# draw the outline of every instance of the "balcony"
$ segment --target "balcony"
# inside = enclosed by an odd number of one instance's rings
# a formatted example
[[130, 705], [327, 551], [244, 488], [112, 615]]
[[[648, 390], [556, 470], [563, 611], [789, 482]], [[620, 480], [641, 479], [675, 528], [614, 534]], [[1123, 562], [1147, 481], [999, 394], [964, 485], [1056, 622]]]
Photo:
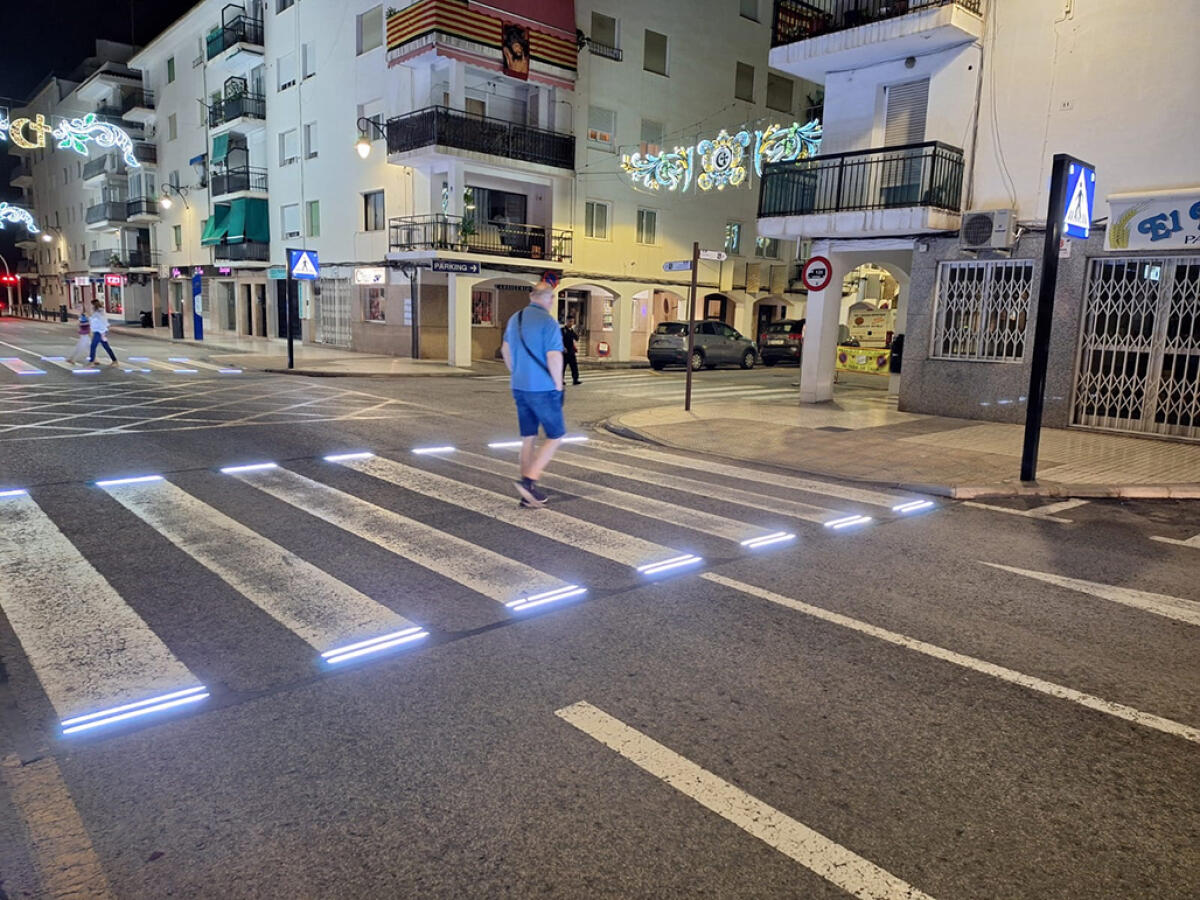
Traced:
[[157, 199], [153, 197], [139, 197], [128, 201], [126, 207], [127, 220], [132, 223], [155, 222], [159, 221], [159, 210]]
[[214, 173], [211, 178], [211, 191], [214, 198], [232, 194], [247, 192], [267, 194], [268, 175], [266, 169], [246, 167], [241, 167]]
[[612, 60], [620, 62], [623, 58], [623, 53], [620, 48], [601, 43], [589, 38], [587, 44], [587, 49], [591, 54], [603, 57]]
[[14, 187], [24, 188], [28, 187], [32, 187], [33, 181], [32, 173], [28, 165], [21, 163], [11, 170], [9, 184]]
[[936, 141], [920, 144], [852, 152], [766, 166], [761, 180], [758, 212], [760, 232], [769, 236], [785, 238], [886, 236], [958, 229], [960, 217], [963, 179], [963, 150]]
[[89, 230], [115, 230], [126, 222], [127, 210], [127, 205], [125, 201], [104, 201], [87, 208], [85, 217], [86, 225]]
[[424, 148], [448, 148], [565, 169], [574, 169], [575, 147], [574, 136], [491, 118], [471, 115], [437, 105], [391, 119], [386, 124], [388, 151], [391, 162], [404, 163], [403, 159], [391, 158]]
[[144, 124], [153, 121], [155, 116], [156, 100], [154, 92], [143, 89], [135, 89], [123, 93], [121, 100], [121, 111], [124, 118], [128, 121]]
[[159, 261], [159, 252], [141, 249], [104, 248], [90, 251], [88, 255], [88, 269], [96, 271], [141, 270], [152, 270], [157, 268]]
[[105, 155], [89, 160], [84, 166], [82, 172], [82, 180], [85, 185], [97, 183], [109, 172], [110, 154]]
[[209, 109], [209, 127], [214, 128], [235, 122], [240, 119], [247, 119], [258, 120], [265, 123], [265, 96], [248, 93], [242, 93], [227, 97], [214, 103]]
[[249, 45], [244, 49], [250, 49], [261, 55], [263, 44], [263, 20], [249, 17], [245, 15], [238, 15], [222, 26], [209, 33], [206, 40], [206, 57], [209, 62], [229, 49], [240, 44]]
[[141, 163], [145, 165], [157, 165], [157, 148], [155, 144], [148, 141], [135, 141], [133, 144], [134, 157]]
[[222, 243], [214, 245], [215, 256], [218, 261], [226, 261], [234, 263], [260, 263], [265, 264], [269, 261], [270, 253], [270, 244], [263, 242], [247, 241], [238, 243]]
[[826, 72], [859, 68], [885, 61], [929, 54], [982, 37], [983, 0], [806, 0], [775, 0], [769, 65], [791, 74], [824, 83]]
[[463, 217], [440, 215], [399, 217], [389, 220], [389, 250], [395, 253], [407, 253], [419, 251], [454, 251], [492, 256], [558, 262], [570, 261], [572, 254], [573, 231], [534, 225], [493, 222], [475, 225], [467, 218], [465, 228]]

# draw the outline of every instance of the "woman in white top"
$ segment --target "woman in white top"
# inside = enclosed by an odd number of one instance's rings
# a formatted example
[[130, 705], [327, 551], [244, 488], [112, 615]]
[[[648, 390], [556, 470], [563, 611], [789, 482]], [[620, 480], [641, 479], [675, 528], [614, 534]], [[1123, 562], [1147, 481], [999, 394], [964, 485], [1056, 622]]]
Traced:
[[98, 345], [102, 345], [110, 357], [110, 365], [117, 365], [117, 359], [107, 341], [107, 333], [109, 325], [106, 315], [98, 300], [92, 300], [92, 312], [90, 323], [92, 333], [89, 363], [95, 363], [95, 356]]

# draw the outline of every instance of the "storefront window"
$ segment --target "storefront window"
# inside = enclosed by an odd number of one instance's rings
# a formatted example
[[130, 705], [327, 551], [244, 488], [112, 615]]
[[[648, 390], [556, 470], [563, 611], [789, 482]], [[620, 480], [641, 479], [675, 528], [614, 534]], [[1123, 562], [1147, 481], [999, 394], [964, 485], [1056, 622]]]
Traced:
[[602, 309], [602, 331], [613, 331], [613, 298], [604, 298]]
[[495, 326], [495, 295], [491, 290], [472, 291], [472, 325], [481, 326]]
[[364, 289], [365, 294], [364, 301], [364, 317], [366, 322], [377, 322], [381, 323], [387, 321], [384, 306], [385, 288], [381, 286], [372, 286]]

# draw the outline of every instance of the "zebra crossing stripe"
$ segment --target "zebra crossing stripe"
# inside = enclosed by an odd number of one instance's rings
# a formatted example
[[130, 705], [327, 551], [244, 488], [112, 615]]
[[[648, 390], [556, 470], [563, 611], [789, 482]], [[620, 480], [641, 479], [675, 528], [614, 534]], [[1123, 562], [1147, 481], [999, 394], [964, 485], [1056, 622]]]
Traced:
[[100, 723], [100, 712], [131, 706], [142, 708], [153, 698], [199, 685], [198, 680], [76, 548], [27, 493], [3, 499], [4, 528], [0, 529], [0, 605], [49, 701], [63, 722]]
[[412, 622], [168, 482], [114, 486], [105, 490], [117, 501], [285, 627], [321, 652], [337, 647], [414, 627]]

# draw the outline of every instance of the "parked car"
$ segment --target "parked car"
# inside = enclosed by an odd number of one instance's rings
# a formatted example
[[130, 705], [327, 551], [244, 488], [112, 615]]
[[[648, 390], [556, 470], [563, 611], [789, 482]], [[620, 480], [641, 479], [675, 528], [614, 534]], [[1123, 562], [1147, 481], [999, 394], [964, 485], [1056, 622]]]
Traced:
[[[694, 371], [704, 367], [712, 368], [720, 365], [739, 365], [744, 369], [751, 369], [757, 361], [757, 354], [754, 343], [721, 321], [715, 320], [704, 320], [695, 323], [696, 329], [690, 366]], [[657, 371], [668, 365], [687, 365], [688, 322], [666, 322], [659, 325], [649, 339], [648, 355], [651, 367]]]
[[782, 361], [799, 363], [802, 355], [805, 323], [804, 319], [786, 319], [769, 323], [759, 338], [758, 346], [759, 354], [764, 365], [770, 366]]

